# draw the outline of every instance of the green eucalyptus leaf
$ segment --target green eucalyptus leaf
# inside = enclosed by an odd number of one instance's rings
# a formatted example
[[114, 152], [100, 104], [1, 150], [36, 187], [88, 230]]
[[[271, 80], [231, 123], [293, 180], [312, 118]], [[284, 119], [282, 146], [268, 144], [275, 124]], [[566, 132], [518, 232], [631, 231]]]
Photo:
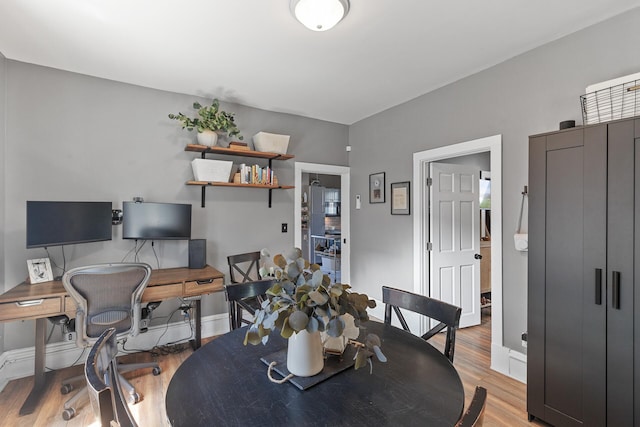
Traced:
[[326, 331], [329, 336], [334, 337], [338, 337], [343, 334], [342, 333], [344, 329], [344, 321], [339, 317], [335, 317], [330, 320], [328, 324], [328, 327]]
[[297, 260], [302, 257], [302, 251], [298, 248], [293, 248], [289, 250], [286, 255], [286, 258], [290, 260]]
[[318, 305], [323, 305], [327, 303], [329, 299], [327, 295], [322, 293], [317, 290], [315, 290], [309, 293], [309, 295], [310, 299]]
[[359, 349], [356, 355], [355, 360], [355, 368], [356, 370], [362, 367], [366, 366], [368, 358], [366, 354], [366, 350], [363, 349]]
[[301, 311], [295, 311], [288, 317], [288, 323], [291, 328], [297, 332], [298, 332], [306, 328], [309, 322], [309, 318], [305, 312]]
[[260, 277], [264, 278], [269, 276], [269, 271], [265, 266], [261, 266], [259, 270]]
[[279, 254], [274, 257], [273, 258], [273, 263], [279, 267], [284, 269], [287, 265], [286, 259], [280, 254]]
[[297, 276], [301, 274], [301, 270], [300, 270], [295, 262], [291, 262], [287, 267], [287, 273], [290, 278], [294, 278], [299, 277]]
[[309, 318], [309, 321], [306, 328], [307, 332], [312, 333], [313, 333], [319, 330], [319, 328], [320, 324], [316, 318], [312, 316], [312, 317]]
[[321, 270], [316, 270], [315, 272], [314, 270], [311, 280], [311, 284], [315, 287], [322, 285], [323, 281], [323, 274]]
[[284, 322], [281, 328], [281, 336], [286, 339], [290, 338], [293, 334], [294, 333], [294, 329], [292, 329], [289, 325], [288, 318], [289, 317], [285, 318]]
[[251, 326], [247, 331], [245, 335], [244, 342], [245, 347], [249, 342], [249, 344], [256, 345], [262, 342], [262, 337], [259, 336], [257, 329], [257, 327]]

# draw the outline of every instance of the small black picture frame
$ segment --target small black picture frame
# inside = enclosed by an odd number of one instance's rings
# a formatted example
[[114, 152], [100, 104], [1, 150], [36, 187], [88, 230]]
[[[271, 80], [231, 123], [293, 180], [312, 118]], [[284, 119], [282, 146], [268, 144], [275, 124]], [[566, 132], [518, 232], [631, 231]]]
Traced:
[[369, 196], [369, 203], [385, 203], [385, 172], [369, 174], [369, 188], [370, 192]]
[[411, 198], [410, 189], [410, 181], [401, 182], [391, 183], [391, 215], [410, 215], [410, 202]]

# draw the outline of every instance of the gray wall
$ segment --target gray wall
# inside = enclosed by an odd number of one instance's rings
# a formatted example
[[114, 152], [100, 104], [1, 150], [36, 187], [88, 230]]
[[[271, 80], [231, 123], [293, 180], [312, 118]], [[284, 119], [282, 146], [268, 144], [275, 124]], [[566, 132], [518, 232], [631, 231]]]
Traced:
[[503, 134], [503, 254], [504, 346], [523, 352], [519, 334], [526, 329], [526, 278], [527, 254], [514, 251], [512, 240], [520, 205], [521, 192], [528, 179], [528, 135], [557, 129], [560, 121], [572, 119], [581, 124], [579, 100], [587, 85], [640, 71], [640, 55], [636, 54], [640, 41], [640, 8], [629, 12], [536, 49], [440, 89], [356, 123], [350, 127], [349, 144], [353, 147], [350, 157], [352, 195], [363, 194], [363, 209], [355, 210], [352, 196], [352, 286], [380, 299], [380, 285], [387, 284], [409, 289], [413, 286], [412, 242], [413, 225], [411, 216], [390, 216], [388, 204], [368, 204], [368, 174], [385, 170], [387, 183], [412, 179], [412, 153], [497, 134]]
[[[192, 237], [207, 239], [207, 262], [228, 274], [226, 255], [269, 247], [274, 254], [293, 245], [293, 233], [280, 233], [280, 223], [293, 224], [293, 190], [273, 191], [273, 208], [268, 209], [268, 192], [261, 189], [207, 188], [206, 208], [200, 208], [200, 187], [184, 185], [192, 176], [190, 161], [199, 155], [184, 151], [185, 144], [195, 142], [195, 134], [181, 130], [178, 123], [167, 118], [167, 113], [190, 112], [193, 101], [211, 102], [185, 95], [160, 91], [8, 60], [7, 67], [5, 165], [5, 231], [4, 290], [8, 289], [26, 279], [26, 259], [46, 257], [44, 249], [25, 249], [25, 200], [112, 200], [114, 208], [138, 195], [149, 201], [189, 203], [193, 205]], [[236, 114], [236, 121], [247, 142], [259, 130], [292, 135], [288, 152], [296, 156], [294, 160], [274, 162], [274, 167], [281, 183], [294, 184], [294, 161], [348, 165], [345, 148], [348, 141], [348, 127], [343, 125], [223, 103], [222, 108]], [[68, 268], [96, 262], [121, 261], [132, 247], [133, 242], [122, 240], [122, 226], [113, 226], [113, 241], [68, 246], [65, 250]], [[161, 267], [187, 266], [187, 241], [164, 241], [155, 244]], [[33, 345], [33, 322], [12, 322], [5, 327], [4, 348], [9, 350]], [[226, 312], [224, 295], [207, 296], [203, 303], [203, 315]], [[148, 244], [140, 253], [141, 260], [158, 267]], [[160, 308], [157, 317], [167, 314], [177, 305], [178, 301], [166, 301]], [[49, 254], [58, 265], [62, 265], [61, 248], [49, 248]], [[220, 157], [238, 163], [252, 159]]]
[[[6, 70], [7, 60], [0, 52], [0, 290], [4, 289], [5, 255], [5, 214], [4, 204], [5, 194], [5, 146], [6, 100]], [[0, 355], [4, 350], [4, 324], [0, 322]]]

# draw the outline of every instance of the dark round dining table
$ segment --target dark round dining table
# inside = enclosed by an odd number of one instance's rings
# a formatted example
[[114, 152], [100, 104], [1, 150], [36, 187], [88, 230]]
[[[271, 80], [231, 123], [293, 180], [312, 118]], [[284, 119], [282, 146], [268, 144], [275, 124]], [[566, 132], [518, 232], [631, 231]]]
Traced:
[[196, 351], [178, 368], [170, 382], [165, 399], [168, 421], [174, 426], [373, 426], [389, 425], [400, 426], [454, 426], [462, 414], [464, 403], [464, 390], [459, 375], [448, 359], [428, 342], [398, 328], [370, 320], [362, 325], [361, 338], [370, 333], [378, 334], [382, 342], [382, 350], [389, 361], [382, 363], [373, 358], [373, 371], [370, 375], [369, 366], [356, 370], [351, 367], [305, 390], [301, 390], [289, 382], [277, 385], [267, 378], [267, 365], [259, 359], [287, 346], [286, 340], [273, 332], [266, 345], [242, 345], [246, 328], [237, 329], [213, 340]]

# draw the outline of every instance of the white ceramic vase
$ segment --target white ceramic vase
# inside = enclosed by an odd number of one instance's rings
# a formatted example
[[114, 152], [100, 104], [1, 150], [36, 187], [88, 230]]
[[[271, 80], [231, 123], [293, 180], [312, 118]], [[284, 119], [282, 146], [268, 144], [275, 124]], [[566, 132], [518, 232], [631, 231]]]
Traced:
[[197, 132], [197, 140], [200, 145], [209, 146], [211, 147], [217, 145], [218, 135], [215, 131], [209, 130], [205, 130], [202, 132]]
[[288, 340], [287, 361], [287, 368], [291, 374], [301, 377], [309, 377], [317, 374], [323, 369], [324, 365], [323, 348], [319, 330], [310, 334], [305, 330], [293, 334]]

